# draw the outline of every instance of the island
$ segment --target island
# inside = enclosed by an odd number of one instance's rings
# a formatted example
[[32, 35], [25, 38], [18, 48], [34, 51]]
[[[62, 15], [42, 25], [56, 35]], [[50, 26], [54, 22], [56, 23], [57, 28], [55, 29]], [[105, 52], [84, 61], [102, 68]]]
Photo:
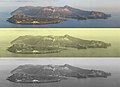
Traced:
[[70, 48], [75, 48], [79, 50], [92, 48], [96, 49], [94, 48], [102, 48], [106, 49], [112, 45], [110, 43], [106, 43], [102, 41], [90, 40], [85, 40], [71, 36], [66, 34], [67, 35], [61, 36], [55, 36], [51, 35], [45, 36], [34, 36], [30, 35], [20, 36], [11, 42], [11, 46], [10, 47], [9, 46], [7, 50], [14, 53], [25, 54], [41, 54], [52, 53], [56, 53], [60, 52], [64, 50], [66, 50]]
[[36, 6], [38, 7], [30, 6], [20, 7], [11, 13], [12, 15], [12, 17], [8, 18], [8, 20], [7, 21], [11, 23], [20, 24], [35, 24], [39, 25], [46, 24], [53, 24], [60, 23], [71, 18], [72, 19], [82, 20], [93, 19], [108, 19], [106, 18], [111, 17], [111, 14], [106, 14], [102, 12], [94, 11], [85, 11], [80, 9], [74, 8], [70, 6], [67, 5], [63, 7], [59, 7], [51, 6], [44, 7]]
[[11, 75], [6, 79], [12, 82], [21, 83], [43, 83], [54, 82], [58, 82], [62, 80], [66, 80], [70, 78], [71, 77], [80, 79], [95, 78], [101, 77], [102, 78], [108, 78], [106, 77], [111, 76], [111, 73], [105, 72], [104, 71], [91, 69], [92, 70], [86, 69], [85, 69], [69, 65], [70, 64], [58, 65], [33, 65], [30, 64], [26, 65], [21, 65], [16, 68], [13, 70], [11, 72], [12, 75]]

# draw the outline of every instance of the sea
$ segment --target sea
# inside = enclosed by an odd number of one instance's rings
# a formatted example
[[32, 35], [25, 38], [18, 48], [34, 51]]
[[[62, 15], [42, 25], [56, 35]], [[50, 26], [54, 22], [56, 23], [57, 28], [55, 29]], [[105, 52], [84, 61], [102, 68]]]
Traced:
[[10, 13], [16, 9], [11, 8], [13, 9], [7, 10], [2, 10], [1, 8], [0, 15], [0, 28], [119, 28], [120, 26], [120, 12], [111, 12], [107, 11], [104, 13], [108, 13], [112, 15], [110, 18], [106, 19], [96, 19], [82, 20], [68, 19], [68, 20], [57, 24], [53, 24], [39, 25], [29, 25], [13, 24], [8, 22], [7, 19], [11, 17], [11, 14]]
[[[11, 59], [12, 61], [8, 61], [8, 59], [5, 60], [3, 61], [3, 59], [0, 61], [1, 64], [0, 64], [0, 87], [119, 87], [120, 86], [120, 82], [119, 81], [120, 81], [120, 70], [119, 70], [120, 64], [117, 63], [120, 63], [120, 60], [118, 60], [119, 62], [114, 62], [114, 59], [113, 59], [113, 62], [111, 62], [109, 61], [110, 59], [107, 59], [107, 62], [106, 62], [106, 60], [105, 61], [101, 61], [101, 60], [104, 60], [104, 59], [99, 60], [96, 62], [94, 61], [94, 59], [93, 59], [93, 63], [91, 64], [91, 63], [89, 63], [90, 62], [90, 59], [86, 59], [86, 60], [84, 60], [84, 64], [87, 64], [88, 65], [87, 67], [85, 66], [84, 67], [88, 68], [88, 66], [94, 69], [96, 67], [97, 70], [99, 68], [101, 70], [107, 71], [112, 73], [112, 75], [107, 78], [87, 78], [87, 79], [77, 79], [77, 78], [70, 78], [66, 80], [63, 80], [59, 82], [53, 82], [53, 83], [14, 83], [14, 82], [10, 82], [10, 81], [6, 80], [7, 77], [11, 75], [10, 71], [16, 68], [16, 67], [18, 67], [19, 65], [23, 65], [25, 62], [26, 61], [26, 63], [30, 63], [31, 60], [28, 60], [27, 59], [25, 60], [24, 59], [23, 60], [21, 59], [22, 60], [16, 58], [16, 59], [13, 60], [13, 59]], [[36, 64], [35, 61], [37, 61], [37, 64], [38, 64], [38, 61], [42, 61], [43, 62], [43, 60], [40, 60], [40, 59], [34, 59], [34, 60], [33, 59], [31, 63], [35, 63]], [[110, 65], [107, 65], [106, 64], [104, 65], [104, 63], [102, 64], [102, 62], [104, 62], [110, 64]], [[82, 63], [83, 64], [83, 63], [80, 62], [80, 63], [78, 64], [80, 68]], [[75, 63], [75, 60], [73, 59], [71, 63]], [[21, 61], [24, 61], [24, 63], [22, 63]], [[41, 64], [41, 62], [39, 62], [39, 65]], [[67, 62], [69, 62], [69, 58]], [[81, 59], [77, 61], [81, 61]], [[55, 64], [55, 61], [58, 61], [56, 60], [54, 61]], [[47, 63], [49, 62], [47, 61]], [[15, 64], [15, 62], [17, 63]], [[101, 64], [103, 65], [101, 66]], [[66, 61], [66, 60], [63, 60]], [[53, 61], [50, 61], [53, 62]], [[101, 62], [101, 64], [100, 63]], [[10, 60], [10, 59], [9, 59]], [[83, 59], [82, 59], [83, 60]], [[116, 60], [116, 59], [115, 59]], [[59, 60], [60, 61], [60, 60]], [[86, 62], [85, 62], [86, 61]], [[60, 63], [60, 62], [59, 62]], [[109, 62], [110, 62], [110, 63]], [[95, 65], [94, 65], [95, 64]], [[100, 65], [99, 65], [100, 64]], [[83, 66], [83, 65], [82, 66]], [[94, 66], [93, 66], [94, 65]]]

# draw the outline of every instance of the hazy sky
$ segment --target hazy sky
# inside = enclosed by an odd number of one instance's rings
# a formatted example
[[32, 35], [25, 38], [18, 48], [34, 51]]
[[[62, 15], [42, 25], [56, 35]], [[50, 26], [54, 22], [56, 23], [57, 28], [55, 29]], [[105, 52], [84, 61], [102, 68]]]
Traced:
[[107, 8], [107, 9], [112, 10], [117, 8], [118, 10], [120, 7], [119, 5], [120, 1], [120, 0], [0, 0], [0, 7], [4, 7], [15, 6], [21, 6], [30, 5], [45, 6], [52, 6], [50, 5], [55, 6], [61, 6], [68, 5], [79, 8], [92, 8], [90, 9], [95, 8], [99, 8], [103, 9], [103, 10]]
[[119, 45], [120, 40], [115, 38], [119, 38], [120, 36], [120, 29], [83, 29], [85, 28], [81, 29], [51, 29], [53, 28], [49, 29], [45, 29], [47, 28], [41, 29], [31, 29], [33, 28], [29, 29], [20, 28], [18, 29], [0, 29], [0, 36], [1, 40], [0, 42], [6, 40], [6, 41], [11, 40], [11, 41], [15, 39], [20, 36], [29, 35], [35, 35], [35, 36], [39, 35], [44, 36], [49, 35], [62, 36], [66, 34], [76, 37], [78, 37], [82, 39], [98, 40], [110, 42], [114, 42], [113, 41], [118, 43]]
[[41, 65], [46, 65], [50, 64], [55, 65], [61, 65], [68, 64], [82, 68], [91, 69], [98, 69], [106, 71], [113, 72], [117, 71], [117, 73], [120, 73], [120, 70], [115, 67], [120, 67], [120, 59], [110, 58], [3, 58], [1, 59], [0, 57], [0, 70], [5, 69], [3, 68], [7, 69], [8, 67], [8, 66], [14, 69], [15, 68], [19, 66], [20, 65], [28, 64]]

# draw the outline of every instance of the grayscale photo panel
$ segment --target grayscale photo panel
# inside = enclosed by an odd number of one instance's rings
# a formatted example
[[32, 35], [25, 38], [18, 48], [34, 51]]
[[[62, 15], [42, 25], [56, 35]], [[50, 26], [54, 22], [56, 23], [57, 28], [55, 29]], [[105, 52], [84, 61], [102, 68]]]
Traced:
[[111, 58], [85, 58], [87, 59], [83, 58], [4, 58], [0, 59], [0, 86], [3, 87], [119, 87], [120, 85], [119, 81], [120, 79], [120, 70], [118, 69], [120, 66], [120, 59]]

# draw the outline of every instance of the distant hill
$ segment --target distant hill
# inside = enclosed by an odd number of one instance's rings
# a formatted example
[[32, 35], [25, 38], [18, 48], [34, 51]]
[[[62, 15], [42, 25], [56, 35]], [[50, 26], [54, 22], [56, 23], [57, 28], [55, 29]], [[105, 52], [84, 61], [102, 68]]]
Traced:
[[21, 65], [16, 68], [10, 72], [13, 74], [9, 77], [7, 79], [14, 82], [44, 82], [51, 81], [49, 82], [55, 81], [59, 81], [66, 78], [67, 77], [83, 78], [103, 77], [108, 78], [106, 77], [111, 75], [112, 74], [99, 70], [93, 70], [83, 69], [78, 67], [72, 66], [68, 64], [64, 64], [66, 65]]
[[91, 48], [106, 48], [112, 45], [110, 43], [106, 43], [102, 41], [88, 40], [84, 40], [79, 38], [73, 37], [69, 35], [59, 36], [54, 36], [50, 35], [46, 36], [35, 36], [27, 35], [25, 36], [21, 36], [17, 38], [11, 42], [12, 46], [8, 48], [8, 51], [16, 53], [54, 53], [59, 52], [63, 50], [67, 50], [65, 49], [70, 48], [84, 49]]
[[[46, 23], [46, 24], [50, 23], [52, 24], [53, 23], [58, 23], [62, 21], [57, 20], [59, 21], [54, 20], [54, 21], [55, 22], [51, 21], [48, 20], [47, 19], [58, 19], [71, 18], [79, 20], [94, 19], [106, 19], [111, 16], [110, 14], [106, 14], [102, 12], [92, 11], [86, 11], [79, 9], [71, 7], [66, 5], [67, 6], [61, 7], [48, 6], [46, 7], [36, 7], [30, 6], [20, 7], [11, 13], [12, 15], [12, 17], [7, 20], [12, 23], [23, 24], [44, 24]], [[41, 18], [44, 19], [45, 21], [45, 23], [44, 22], [42, 19], [41, 21]], [[49, 22], [47, 23], [46, 20]]]

